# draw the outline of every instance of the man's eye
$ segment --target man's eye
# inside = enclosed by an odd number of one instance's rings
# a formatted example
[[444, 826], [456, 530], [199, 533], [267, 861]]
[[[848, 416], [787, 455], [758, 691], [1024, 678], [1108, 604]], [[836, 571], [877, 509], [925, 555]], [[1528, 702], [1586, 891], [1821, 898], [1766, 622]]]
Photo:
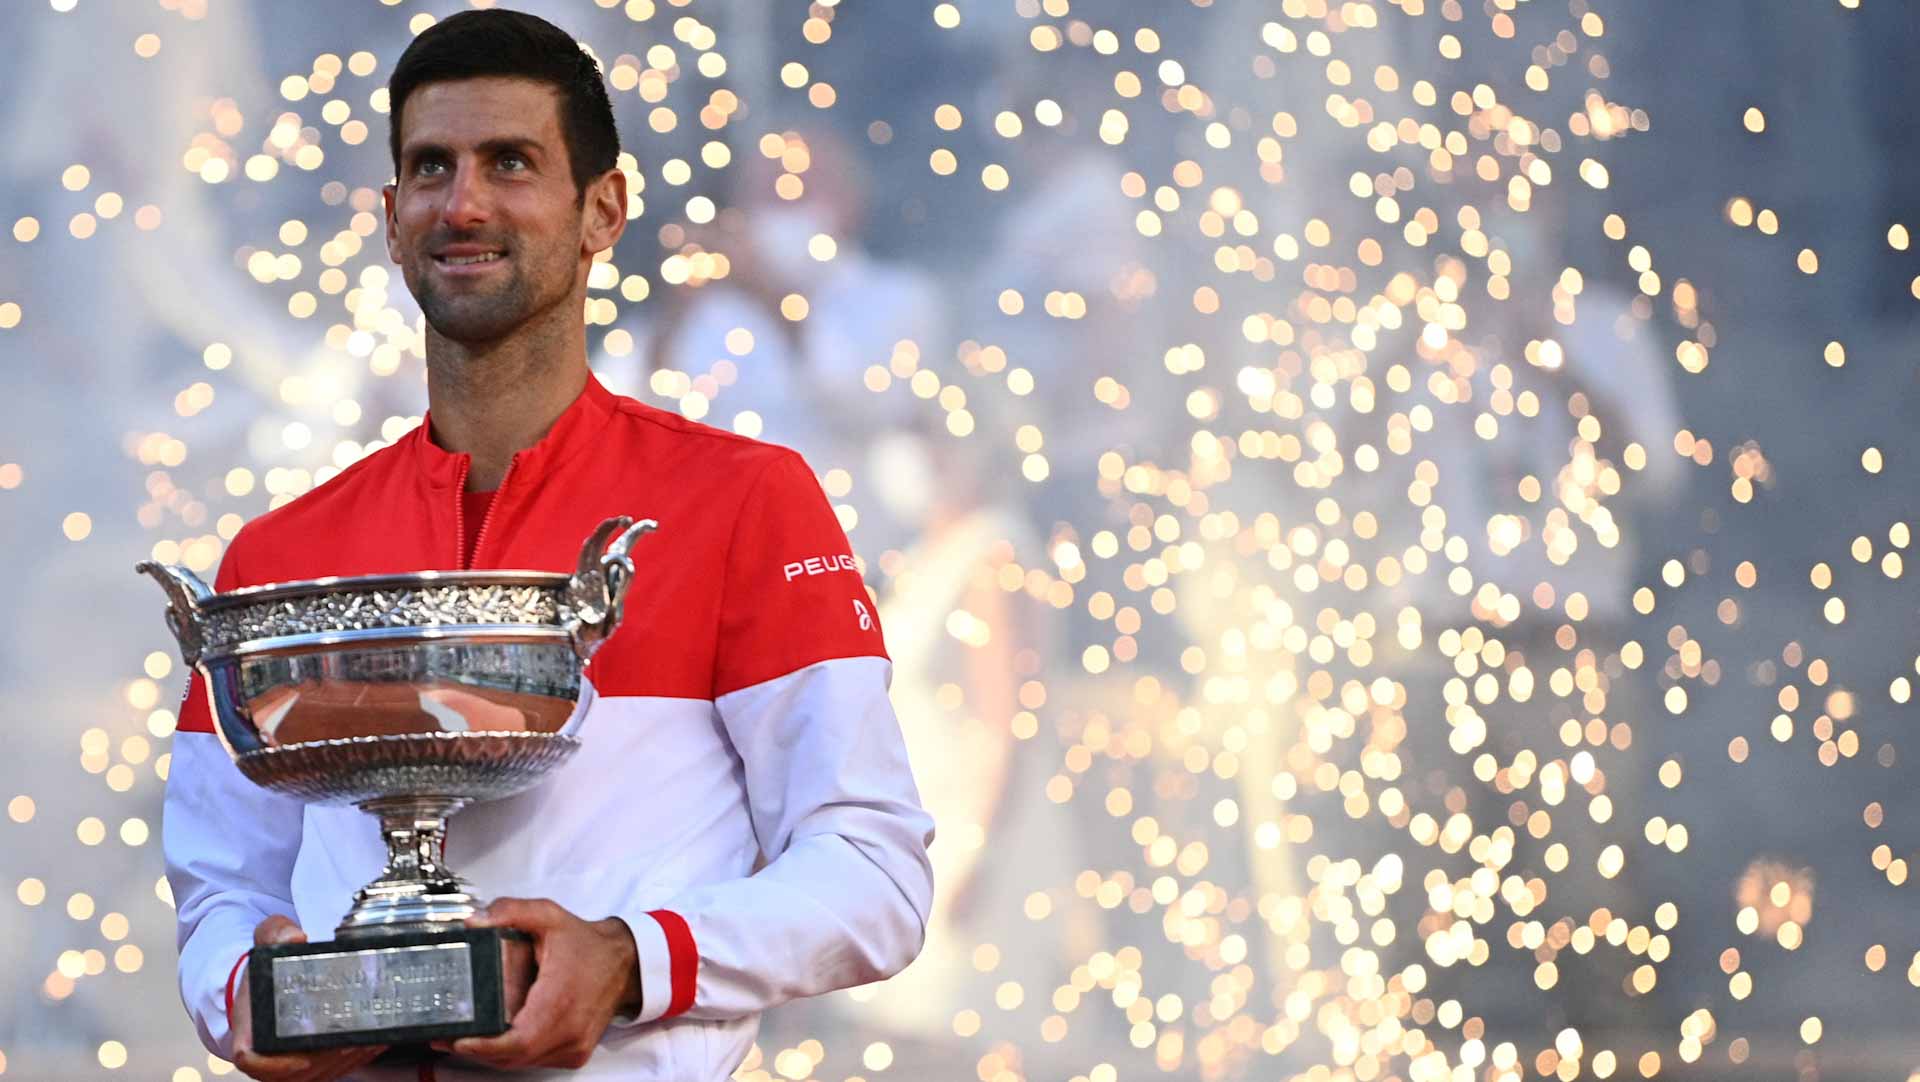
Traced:
[[526, 158], [518, 154], [505, 154], [499, 160], [500, 167], [509, 171], [520, 171], [530, 167]]
[[445, 169], [445, 163], [436, 159], [426, 159], [419, 162], [416, 166], [416, 175], [434, 175]]

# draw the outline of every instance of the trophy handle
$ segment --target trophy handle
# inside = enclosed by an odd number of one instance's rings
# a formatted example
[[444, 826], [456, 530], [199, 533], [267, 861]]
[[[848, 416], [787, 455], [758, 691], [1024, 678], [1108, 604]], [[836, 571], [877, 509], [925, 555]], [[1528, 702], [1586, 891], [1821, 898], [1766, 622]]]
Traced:
[[165, 618], [168, 627], [178, 642], [185, 666], [190, 669], [197, 665], [202, 651], [203, 641], [198, 622], [202, 603], [214, 596], [214, 591], [192, 571], [182, 566], [144, 560], [135, 567], [136, 572], [149, 575], [159, 583], [168, 595], [169, 603]]
[[635, 521], [625, 515], [604, 520], [585, 542], [567, 592], [570, 609], [565, 625], [577, 655], [585, 662], [614, 631], [622, 618], [624, 601], [635, 570], [629, 551], [636, 540], [657, 528], [655, 519]]

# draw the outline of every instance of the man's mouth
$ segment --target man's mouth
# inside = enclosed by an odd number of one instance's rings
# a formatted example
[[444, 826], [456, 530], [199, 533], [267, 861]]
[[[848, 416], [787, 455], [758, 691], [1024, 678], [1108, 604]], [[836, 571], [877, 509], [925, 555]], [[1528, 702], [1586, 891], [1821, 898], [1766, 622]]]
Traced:
[[467, 266], [493, 262], [504, 258], [504, 254], [500, 252], [488, 252], [472, 254], [443, 254], [432, 257], [443, 266]]

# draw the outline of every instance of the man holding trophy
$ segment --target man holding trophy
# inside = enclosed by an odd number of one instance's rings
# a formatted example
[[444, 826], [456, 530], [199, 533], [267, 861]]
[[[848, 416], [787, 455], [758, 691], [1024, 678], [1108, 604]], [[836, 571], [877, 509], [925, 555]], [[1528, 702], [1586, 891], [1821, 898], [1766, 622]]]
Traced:
[[306, 495], [249, 523], [231, 542], [211, 591], [184, 569], [142, 565], [168, 588], [170, 622], [195, 673], [182, 712], [166, 799], [164, 845], [179, 918], [181, 994], [205, 1044], [257, 1080], [489, 1078], [497, 1070], [579, 1069], [566, 1077], [724, 1080], [750, 1049], [760, 1011], [784, 1001], [886, 978], [918, 953], [929, 908], [931, 821], [920, 806], [886, 688], [888, 666], [878, 622], [836, 517], [800, 456], [610, 394], [589, 373], [583, 312], [590, 262], [622, 236], [628, 202], [612, 111], [597, 68], [565, 32], [525, 14], [490, 9], [452, 16], [417, 37], [389, 81], [395, 183], [385, 190], [388, 250], [426, 317], [428, 421]]

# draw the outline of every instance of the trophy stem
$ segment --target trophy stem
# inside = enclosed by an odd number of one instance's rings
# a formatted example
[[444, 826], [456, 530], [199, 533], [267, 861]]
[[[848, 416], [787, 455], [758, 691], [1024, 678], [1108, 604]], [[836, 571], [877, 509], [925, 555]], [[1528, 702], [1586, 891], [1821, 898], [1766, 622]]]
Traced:
[[379, 819], [388, 850], [387, 863], [380, 876], [356, 893], [354, 904], [335, 932], [343, 938], [412, 932], [457, 924], [481, 911], [485, 905], [471, 893], [471, 885], [446, 866], [444, 849], [447, 818], [467, 803], [466, 798], [434, 796], [396, 796], [363, 800], [357, 806]]

